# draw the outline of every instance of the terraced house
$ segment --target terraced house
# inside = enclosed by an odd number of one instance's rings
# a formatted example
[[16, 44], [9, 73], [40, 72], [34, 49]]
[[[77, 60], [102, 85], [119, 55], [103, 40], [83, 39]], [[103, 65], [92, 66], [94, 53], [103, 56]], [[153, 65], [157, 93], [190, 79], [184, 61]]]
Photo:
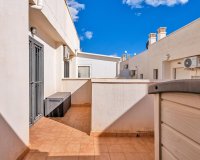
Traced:
[[199, 29], [200, 25], [200, 19], [198, 19], [167, 35], [167, 27], [162, 27], [158, 28], [158, 33], [150, 33], [148, 39], [147, 49], [143, 52], [127, 60], [124, 60], [121, 64], [120, 70], [121, 72], [121, 77], [131, 78], [136, 79], [142, 79], [163, 80], [186, 79], [199, 79], [200, 73], [199, 69], [200, 61], [199, 54], [200, 47], [199, 43], [200, 39], [200, 33]]
[[[129, 67], [125, 67], [126, 71], [122, 71], [125, 64], [131, 66], [130, 70], [135, 70], [133, 65], [138, 65], [139, 61], [144, 64], [148, 61], [144, 54], [138, 55], [142, 58], [138, 61], [133, 60], [122, 62], [120, 57], [81, 52], [80, 41], [67, 5], [65, 0], [18, 0], [12, 1], [0, 0], [0, 40], [1, 44], [0, 53], [0, 102], [0, 160], [84, 160], [88, 159], [97, 160], [155, 160], [167, 159], [196, 160], [200, 159], [199, 122], [200, 113], [199, 109], [200, 99], [199, 80], [186, 80], [158, 83], [152, 79], [145, 66], [143, 70], [135, 71], [130, 73], [143, 74], [143, 79], [130, 79]], [[155, 67], [147, 67], [154, 73], [153, 69], [160, 69], [156, 71], [158, 79], [167, 79], [174, 74], [169, 72], [172, 68], [170, 64], [183, 65], [183, 61], [179, 64], [178, 50], [184, 53], [181, 58], [186, 58], [191, 50], [190, 56], [198, 58], [199, 46], [199, 19], [176, 32], [164, 38], [153, 44], [155, 40], [155, 34], [150, 34], [149, 47], [145, 54], [159, 57]], [[156, 47], [168, 58], [160, 63], [160, 56]], [[160, 67], [164, 65], [168, 70], [163, 78]], [[126, 79], [119, 79], [121, 65], [121, 73], [125, 74]], [[179, 47], [173, 46], [173, 41]], [[185, 47], [182, 50], [179, 44]], [[191, 69], [191, 74], [196, 71]], [[189, 41], [189, 45], [183, 43]]]

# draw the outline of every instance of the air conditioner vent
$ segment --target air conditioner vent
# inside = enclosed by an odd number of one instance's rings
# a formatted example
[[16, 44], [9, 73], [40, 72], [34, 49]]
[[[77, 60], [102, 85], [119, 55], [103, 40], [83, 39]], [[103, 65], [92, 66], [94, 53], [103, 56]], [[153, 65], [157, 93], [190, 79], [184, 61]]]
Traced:
[[194, 68], [200, 67], [200, 57], [196, 56], [194, 57], [189, 57], [184, 59], [184, 67], [187, 68], [191, 69]]

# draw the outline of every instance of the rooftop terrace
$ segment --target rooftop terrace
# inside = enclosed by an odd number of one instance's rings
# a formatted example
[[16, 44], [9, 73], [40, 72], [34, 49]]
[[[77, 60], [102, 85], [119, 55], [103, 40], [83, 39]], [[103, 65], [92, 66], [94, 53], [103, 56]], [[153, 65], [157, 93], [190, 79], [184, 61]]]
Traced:
[[24, 160], [154, 160], [154, 137], [119, 137], [115, 136], [105, 137], [98, 137], [90, 136], [89, 133], [90, 131], [91, 107], [86, 105], [87, 106], [72, 106], [63, 118], [43, 118], [38, 121], [30, 130], [30, 151], [27, 155]]

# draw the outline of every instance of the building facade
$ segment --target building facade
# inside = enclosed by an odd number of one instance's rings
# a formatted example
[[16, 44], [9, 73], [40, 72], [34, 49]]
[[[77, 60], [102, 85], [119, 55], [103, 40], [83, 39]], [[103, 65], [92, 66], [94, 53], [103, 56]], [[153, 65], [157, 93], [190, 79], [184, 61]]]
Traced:
[[[43, 100], [48, 96], [56, 92], [62, 91], [65, 75], [65, 69], [67, 66], [64, 54], [66, 46], [67, 48], [70, 59], [77, 59], [77, 55], [80, 51], [80, 41], [75, 27], [67, 6], [65, 0], [56, 1], [54, 0], [20, 0], [12, 1], [0, 0], [0, 20], [1, 32], [0, 40], [1, 44], [0, 55], [0, 73], [1, 71], [0, 86], [1, 89], [0, 96], [1, 103], [0, 108], [0, 126], [1, 130], [0, 139], [0, 151], [1, 159], [6, 160], [10, 160], [17, 159], [22, 153], [26, 151], [29, 144], [29, 126], [34, 124], [39, 118], [43, 116]], [[71, 70], [68, 78], [78, 78], [76, 62], [72, 60], [69, 65]], [[116, 58], [112, 57], [104, 62], [103, 57], [100, 65], [104, 66], [108, 64], [107, 62], [115, 61], [113, 64], [110, 64], [113, 72], [112, 77], [116, 76]], [[84, 65], [89, 62], [84, 62], [80, 59], [80, 65]], [[105, 74], [101, 74], [101, 76], [108, 76]], [[92, 67], [96, 68], [93, 64]]]
[[[148, 79], [152, 80], [153, 79], [163, 80], [182, 79], [198, 79], [200, 75], [199, 61], [200, 51], [200, 19], [198, 19], [170, 34], [166, 37], [166, 28], [164, 27], [159, 28], [158, 31], [157, 38], [155, 33], [151, 33], [149, 36], [149, 42], [148, 49], [141, 53], [135, 56], [128, 60], [124, 61], [120, 64], [120, 76], [125, 78]], [[188, 60], [191, 65], [187, 66]]]

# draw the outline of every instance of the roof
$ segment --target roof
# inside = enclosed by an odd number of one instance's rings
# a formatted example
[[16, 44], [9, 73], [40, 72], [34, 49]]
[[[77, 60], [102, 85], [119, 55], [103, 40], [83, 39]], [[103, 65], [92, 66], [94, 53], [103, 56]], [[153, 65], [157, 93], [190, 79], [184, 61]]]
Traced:
[[122, 58], [120, 57], [115, 56], [100, 54], [90, 53], [84, 52], [78, 52], [77, 56], [78, 55], [80, 55], [92, 57], [98, 57], [99, 59], [104, 58], [105, 58], [116, 60], [118, 61]]

